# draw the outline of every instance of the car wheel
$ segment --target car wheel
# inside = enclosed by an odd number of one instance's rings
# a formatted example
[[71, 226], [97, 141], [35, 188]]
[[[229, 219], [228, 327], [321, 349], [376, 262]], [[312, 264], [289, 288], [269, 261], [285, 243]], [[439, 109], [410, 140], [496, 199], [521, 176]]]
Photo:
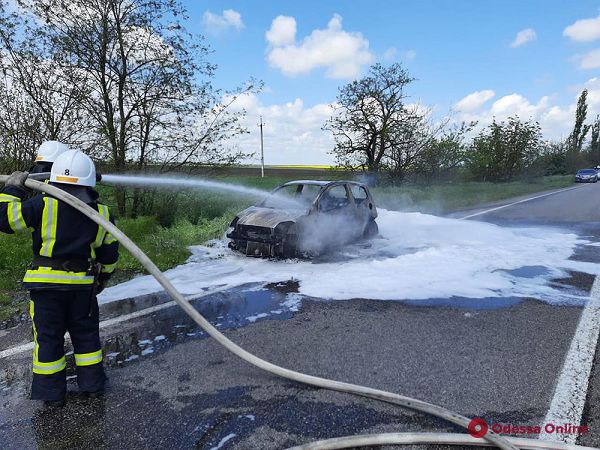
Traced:
[[367, 225], [363, 233], [363, 238], [368, 239], [370, 239], [378, 235], [379, 232], [377, 223], [373, 220], [371, 220]]

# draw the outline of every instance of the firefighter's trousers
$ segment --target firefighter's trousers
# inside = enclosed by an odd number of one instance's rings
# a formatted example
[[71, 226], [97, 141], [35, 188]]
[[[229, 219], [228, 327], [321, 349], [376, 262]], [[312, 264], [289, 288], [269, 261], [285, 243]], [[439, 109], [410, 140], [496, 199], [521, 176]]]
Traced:
[[64, 335], [68, 331], [73, 345], [78, 385], [81, 392], [93, 393], [103, 391], [106, 379], [102, 363], [102, 353], [99, 335], [99, 313], [97, 300], [90, 286], [71, 290], [38, 289], [30, 291], [30, 312], [33, 323], [34, 346], [33, 359], [33, 376], [31, 398], [35, 400], [61, 400], [66, 394], [66, 364], [64, 348]]

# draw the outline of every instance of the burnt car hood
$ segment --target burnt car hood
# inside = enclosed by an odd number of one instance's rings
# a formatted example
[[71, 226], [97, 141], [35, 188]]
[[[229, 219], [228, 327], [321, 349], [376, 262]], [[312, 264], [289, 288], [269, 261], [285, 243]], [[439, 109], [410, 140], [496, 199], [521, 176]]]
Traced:
[[280, 223], [285, 222], [295, 221], [301, 217], [307, 215], [307, 211], [299, 209], [276, 209], [253, 206], [244, 210], [238, 214], [239, 219], [237, 223], [240, 225], [247, 225], [263, 227], [274, 228]]

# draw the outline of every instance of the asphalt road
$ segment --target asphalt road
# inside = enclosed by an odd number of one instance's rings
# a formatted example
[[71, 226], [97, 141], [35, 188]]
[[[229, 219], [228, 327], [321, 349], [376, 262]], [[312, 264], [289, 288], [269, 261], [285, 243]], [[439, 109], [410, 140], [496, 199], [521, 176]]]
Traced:
[[[294, 284], [286, 284], [256, 292], [251, 286], [195, 300], [197, 308], [239, 345], [275, 363], [307, 373], [389, 390], [435, 403], [465, 415], [482, 417], [492, 424], [535, 425], [543, 422], [551, 405], [555, 389], [583, 310], [581, 306], [553, 306], [536, 299], [465, 300], [419, 302], [354, 300], [333, 302], [307, 298], [298, 310], [272, 314], [254, 322], [246, 320], [249, 314], [272, 310], [285, 301]], [[2, 448], [105, 448], [136, 449], [207, 448], [276, 449], [334, 436], [387, 431], [461, 431], [455, 427], [424, 415], [354, 396], [306, 387], [265, 374], [234, 357], [197, 329], [177, 308], [167, 308], [102, 329], [111, 386], [104, 399], [89, 401], [72, 392], [64, 409], [47, 410], [27, 399], [30, 358], [29, 351], [0, 358], [0, 440]], [[600, 184], [584, 186], [506, 207], [472, 218], [505, 224], [561, 226], [600, 242]], [[600, 364], [593, 365], [582, 421], [591, 431], [579, 438], [578, 443], [600, 447]], [[101, 314], [106, 318], [160, 304], [168, 300], [159, 295], [105, 306]], [[30, 340], [26, 325], [0, 334], [0, 352]], [[555, 282], [589, 291], [595, 279], [577, 272], [567, 279]], [[593, 246], [580, 249], [575, 258], [600, 263]], [[477, 214], [480, 210], [461, 212], [457, 216]], [[504, 206], [498, 203], [485, 209]]]

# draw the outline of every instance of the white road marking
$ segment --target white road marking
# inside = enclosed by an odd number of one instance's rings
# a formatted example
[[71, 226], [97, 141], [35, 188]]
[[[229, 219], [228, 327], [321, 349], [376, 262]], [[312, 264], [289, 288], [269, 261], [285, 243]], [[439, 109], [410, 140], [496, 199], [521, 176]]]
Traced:
[[509, 204], [503, 205], [482, 211], [458, 218], [462, 220], [468, 219], [486, 214], [492, 212], [527, 202], [537, 199], [541, 198], [576, 189], [580, 188], [580, 186], [576, 186], [574, 187], [564, 188], [559, 190], [550, 192], [532, 197], [529, 197]]
[[[600, 278], [596, 277], [590, 292], [590, 297], [583, 311], [564, 363], [549, 410], [543, 424], [565, 425], [564, 424], [580, 425], [587, 395], [588, 385], [594, 358], [600, 330]], [[539, 439], [550, 440], [558, 440], [570, 444], [575, 444], [578, 434], [550, 434], [542, 433]]]
[[[588, 385], [599, 336], [600, 336], [600, 278], [596, 277], [592, 286], [589, 299], [583, 311], [562, 368], [549, 409], [542, 425], [542, 429], [547, 424], [580, 426], [587, 395]], [[526, 202], [578, 188], [580, 186], [576, 186], [524, 199], [519, 201], [471, 214], [460, 219], [468, 219]], [[576, 433], [567, 434], [547, 433], [543, 431], [538, 438], [545, 440], [561, 441], [570, 444], [575, 444], [578, 436]]]
[[4, 350], [0, 352], [0, 359], [2, 359], [31, 350], [35, 347], [33, 342], [30, 342], [25, 344], [20, 345]]

